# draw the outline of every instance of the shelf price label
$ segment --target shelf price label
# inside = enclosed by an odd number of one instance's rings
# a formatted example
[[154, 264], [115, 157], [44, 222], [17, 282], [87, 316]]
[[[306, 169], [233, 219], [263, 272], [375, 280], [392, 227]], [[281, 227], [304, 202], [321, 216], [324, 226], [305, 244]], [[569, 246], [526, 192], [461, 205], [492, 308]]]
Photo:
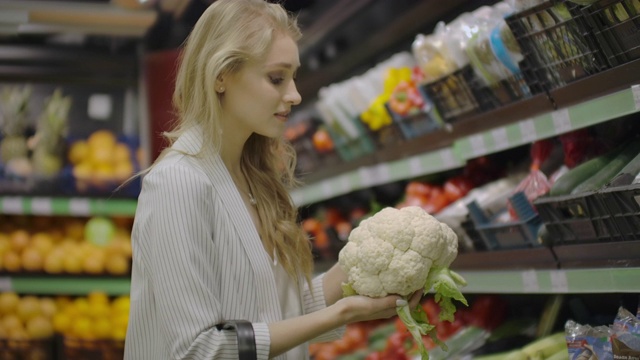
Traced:
[[3, 213], [8, 214], [24, 214], [23, 201], [22, 197], [16, 196], [10, 196], [2, 198], [2, 207]]
[[636, 110], [640, 110], [640, 85], [633, 85], [631, 88], [634, 100], [635, 108]]
[[44, 215], [48, 215], [52, 214], [52, 203], [50, 198], [45, 198], [37, 197], [32, 199], [31, 204], [31, 210], [33, 214]]
[[325, 198], [331, 197], [335, 194], [335, 190], [333, 188], [331, 184], [331, 181], [327, 180], [321, 182], [321, 189], [322, 193]]
[[483, 155], [487, 153], [487, 150], [483, 136], [483, 134], [478, 134], [470, 137], [469, 139], [470, 145], [471, 143], [472, 156], [479, 156]]
[[73, 198], [69, 200], [69, 209], [70, 215], [85, 215], [85, 216], [90, 214], [90, 204], [88, 199], [85, 199]]
[[551, 112], [553, 124], [556, 134], [562, 134], [568, 132], [572, 130], [572, 126], [571, 124], [569, 110], [566, 108]]
[[422, 175], [424, 172], [421, 159], [419, 156], [414, 156], [409, 159], [408, 163], [409, 167], [409, 171], [411, 176], [415, 176]]
[[494, 143], [494, 150], [503, 150], [509, 148], [509, 142], [506, 128], [502, 127], [502, 128], [495, 129], [491, 131], [492, 136]]
[[539, 291], [539, 286], [537, 274], [535, 270], [528, 270], [521, 273], [523, 286], [523, 291], [526, 293], [535, 293]]
[[12, 281], [10, 277], [0, 277], [0, 292], [4, 292], [13, 291]]
[[534, 122], [532, 119], [528, 119], [519, 123], [520, 133], [521, 131], [521, 137], [524, 143], [529, 143], [534, 141], [537, 139], [537, 135]]
[[550, 273], [551, 287], [553, 292], [558, 293], [567, 293], [569, 289], [568, 286], [568, 282], [565, 270], [552, 270]]
[[452, 149], [448, 148], [440, 151], [440, 154], [443, 165], [446, 169], [449, 169], [457, 166], [458, 162], [455, 158]]

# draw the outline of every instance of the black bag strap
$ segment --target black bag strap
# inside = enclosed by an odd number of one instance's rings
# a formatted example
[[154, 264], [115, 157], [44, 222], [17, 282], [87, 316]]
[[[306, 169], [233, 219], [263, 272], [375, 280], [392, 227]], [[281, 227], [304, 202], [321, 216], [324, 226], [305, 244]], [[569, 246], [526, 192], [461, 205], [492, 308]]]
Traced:
[[254, 330], [251, 322], [244, 320], [232, 320], [216, 325], [217, 330], [236, 330], [238, 349], [239, 360], [257, 360], [257, 355]]

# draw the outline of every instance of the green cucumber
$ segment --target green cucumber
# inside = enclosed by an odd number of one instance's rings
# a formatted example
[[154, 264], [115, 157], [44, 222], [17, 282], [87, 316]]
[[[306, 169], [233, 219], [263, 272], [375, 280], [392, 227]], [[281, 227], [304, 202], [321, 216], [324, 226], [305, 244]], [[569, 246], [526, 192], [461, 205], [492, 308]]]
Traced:
[[614, 150], [588, 160], [576, 166], [558, 178], [552, 186], [549, 193], [550, 196], [568, 195], [574, 188], [595, 174], [613, 159], [618, 154], [618, 149]]
[[615, 177], [605, 186], [610, 187], [616, 187], [623, 186], [631, 184], [640, 172], [640, 153], [638, 153]]
[[595, 174], [584, 181], [574, 188], [571, 192], [571, 194], [576, 194], [585, 192], [598, 190], [605, 186], [617, 174], [639, 154], [640, 150], [640, 140], [632, 140], [624, 145], [622, 151], [603, 167]]

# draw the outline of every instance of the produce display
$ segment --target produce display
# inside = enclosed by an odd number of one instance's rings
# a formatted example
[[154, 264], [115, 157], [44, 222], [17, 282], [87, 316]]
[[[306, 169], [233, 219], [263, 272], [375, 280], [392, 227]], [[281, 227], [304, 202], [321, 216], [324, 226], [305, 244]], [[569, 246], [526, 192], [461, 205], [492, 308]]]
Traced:
[[31, 273], [60, 274], [114, 275], [121, 276], [129, 274], [132, 253], [128, 220], [120, 219], [116, 222], [107, 218], [95, 217], [85, 221], [77, 218], [63, 218], [61, 222], [54, 225], [50, 219], [42, 217], [29, 224], [10, 226], [10, 220], [3, 219], [4, 226], [0, 227], [0, 271], [12, 274]]
[[[357, 294], [373, 297], [381, 297], [390, 294], [398, 294], [408, 299], [416, 291], [435, 291], [435, 298], [441, 308], [439, 315], [440, 320], [454, 321], [455, 308], [453, 299], [467, 305], [466, 299], [459, 290], [467, 284], [464, 279], [448, 267], [457, 255], [457, 236], [447, 225], [438, 221], [422, 209], [414, 206], [400, 209], [386, 208], [360, 223], [350, 234], [348, 242], [339, 254], [339, 264], [348, 275], [348, 283], [342, 285], [345, 296]], [[429, 355], [422, 341], [422, 335], [429, 335], [435, 342], [440, 343], [436, 336], [435, 327], [430, 324], [426, 314], [420, 306], [413, 310], [407, 304], [396, 309], [399, 317], [406, 326], [418, 346], [422, 359], [428, 359]]]

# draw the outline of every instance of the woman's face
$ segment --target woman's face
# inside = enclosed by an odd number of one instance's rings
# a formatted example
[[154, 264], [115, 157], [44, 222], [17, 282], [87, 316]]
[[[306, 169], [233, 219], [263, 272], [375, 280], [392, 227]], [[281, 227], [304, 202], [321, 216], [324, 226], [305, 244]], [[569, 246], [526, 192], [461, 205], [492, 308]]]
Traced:
[[301, 103], [301, 97], [295, 86], [295, 74], [300, 64], [297, 44], [287, 35], [276, 35], [270, 48], [264, 58], [248, 62], [237, 72], [223, 77], [224, 95], [222, 99], [222, 108], [224, 113], [225, 131], [230, 130], [235, 134], [248, 136], [254, 132], [267, 137], [276, 137], [282, 135], [292, 106]]

